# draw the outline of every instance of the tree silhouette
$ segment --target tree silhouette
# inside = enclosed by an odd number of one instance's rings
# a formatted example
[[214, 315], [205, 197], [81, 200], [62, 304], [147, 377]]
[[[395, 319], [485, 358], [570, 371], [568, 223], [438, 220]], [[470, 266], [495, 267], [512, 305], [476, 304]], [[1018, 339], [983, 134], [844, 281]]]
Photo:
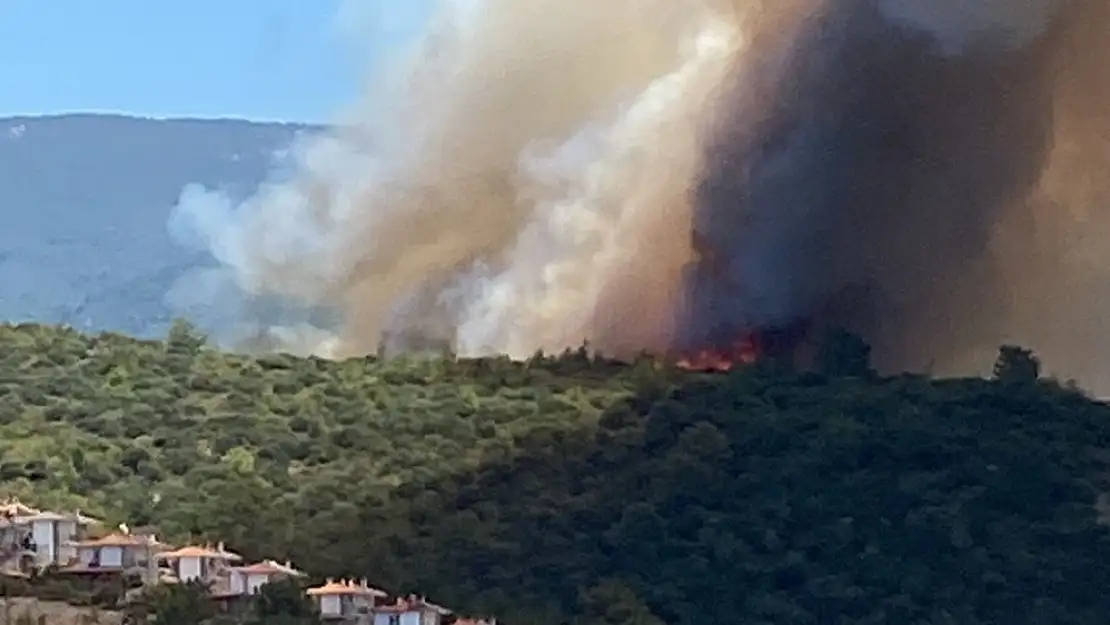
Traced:
[[1028, 349], [1012, 345], [1004, 345], [1000, 349], [993, 371], [995, 379], [1005, 384], [1012, 385], [1023, 385], [1035, 383], [1040, 378], [1041, 365], [1039, 359]]
[[869, 377], [874, 374], [870, 361], [871, 353], [871, 347], [859, 336], [841, 329], [831, 329], [826, 331], [819, 346], [816, 362], [816, 367], [819, 372], [832, 377]]
[[604, 580], [582, 593], [580, 599], [584, 614], [580, 621], [584, 625], [663, 625], [663, 621], [652, 613], [634, 591], [621, 582], [614, 580]]
[[140, 598], [128, 607], [126, 621], [137, 625], [145, 623], [156, 623], [160, 625], [200, 625], [216, 615], [217, 609], [209, 594], [207, 586], [199, 581], [190, 581], [186, 583], [158, 585], [145, 590]]
[[166, 345], [168, 351], [186, 354], [196, 354], [207, 342], [207, 337], [194, 325], [188, 321], [180, 318], [174, 320], [167, 334]]
[[318, 615], [312, 602], [307, 597], [301, 584], [296, 579], [288, 578], [263, 584], [253, 602], [254, 622], [259, 624], [276, 625], [291, 625], [308, 624], [318, 622]]

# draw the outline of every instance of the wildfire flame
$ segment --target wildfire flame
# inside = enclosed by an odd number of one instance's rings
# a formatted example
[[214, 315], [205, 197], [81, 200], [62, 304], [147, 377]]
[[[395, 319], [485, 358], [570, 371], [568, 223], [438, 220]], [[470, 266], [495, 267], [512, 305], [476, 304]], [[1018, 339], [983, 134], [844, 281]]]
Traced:
[[708, 348], [680, 358], [675, 363], [677, 367], [688, 370], [718, 372], [728, 371], [737, 366], [750, 365], [757, 361], [761, 352], [755, 332], [744, 335], [727, 348]]

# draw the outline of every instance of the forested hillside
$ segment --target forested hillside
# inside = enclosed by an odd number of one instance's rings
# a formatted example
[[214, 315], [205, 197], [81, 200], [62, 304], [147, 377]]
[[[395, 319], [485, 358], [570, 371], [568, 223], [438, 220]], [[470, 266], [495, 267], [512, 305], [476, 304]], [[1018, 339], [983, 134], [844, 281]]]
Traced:
[[359, 574], [392, 591], [418, 590], [461, 611], [498, 614], [509, 625], [562, 623], [1031, 624], [1105, 625], [1110, 606], [1110, 536], [1098, 520], [1096, 500], [1109, 486], [1110, 410], [1075, 391], [1036, 378], [1035, 362], [1019, 350], [1004, 350], [996, 380], [934, 380], [911, 376], [879, 379], [866, 370], [859, 350], [829, 344], [818, 359], [820, 372], [801, 374], [778, 362], [722, 374], [684, 372], [644, 359], [630, 367], [576, 353], [518, 363], [505, 360], [346, 361], [229, 355], [210, 350], [183, 325], [161, 343], [26, 324], [0, 327], [0, 489], [50, 507], [79, 505], [92, 514], [124, 517], [132, 526], [155, 524], [164, 535], [222, 538], [249, 558], [287, 556], [315, 575]]

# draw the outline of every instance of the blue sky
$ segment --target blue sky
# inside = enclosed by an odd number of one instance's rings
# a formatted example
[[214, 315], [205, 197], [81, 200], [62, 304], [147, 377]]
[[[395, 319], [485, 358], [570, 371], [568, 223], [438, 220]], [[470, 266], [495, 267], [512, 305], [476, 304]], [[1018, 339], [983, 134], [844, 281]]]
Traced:
[[133, 0], [1, 0], [0, 17], [0, 116], [83, 111], [112, 111], [154, 116], [236, 117], [267, 120], [324, 121], [357, 96], [362, 78], [375, 61], [410, 38], [419, 26], [430, 0]]

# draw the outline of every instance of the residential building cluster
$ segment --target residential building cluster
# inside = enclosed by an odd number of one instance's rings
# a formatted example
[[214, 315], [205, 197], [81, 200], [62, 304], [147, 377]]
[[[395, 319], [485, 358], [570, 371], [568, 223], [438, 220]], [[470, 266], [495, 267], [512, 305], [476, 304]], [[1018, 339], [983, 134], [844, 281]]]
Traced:
[[[0, 575], [27, 576], [34, 570], [54, 569], [60, 575], [87, 576], [138, 575], [145, 586], [200, 581], [207, 586], [214, 599], [226, 605], [255, 595], [264, 584], [290, 577], [299, 578], [306, 576], [290, 563], [271, 560], [249, 563], [222, 543], [175, 547], [161, 541], [153, 534], [132, 532], [125, 524], [110, 532], [99, 531], [104, 523], [79, 512], [61, 513], [40, 510], [14, 500], [0, 501]], [[451, 611], [417, 596], [394, 597], [369, 585], [366, 580], [330, 580], [307, 590], [324, 620], [376, 625], [495, 625], [493, 621], [456, 618]]]

